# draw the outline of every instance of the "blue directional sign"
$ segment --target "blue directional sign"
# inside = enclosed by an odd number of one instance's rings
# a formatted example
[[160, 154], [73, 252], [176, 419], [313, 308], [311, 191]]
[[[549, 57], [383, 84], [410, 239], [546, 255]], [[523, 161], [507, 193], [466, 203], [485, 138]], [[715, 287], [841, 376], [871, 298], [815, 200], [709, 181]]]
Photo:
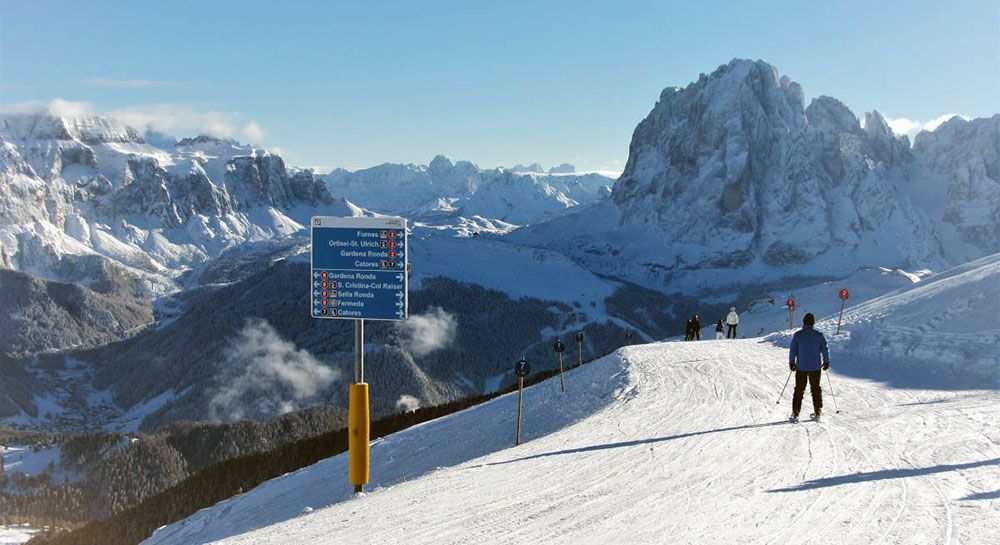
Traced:
[[515, 365], [514, 371], [515, 375], [521, 377], [525, 377], [529, 375], [530, 371], [530, 366], [526, 360], [523, 356]]
[[310, 287], [311, 315], [316, 318], [380, 320], [405, 320], [408, 315], [408, 251], [405, 219], [394, 217], [313, 217], [311, 231], [312, 241]]

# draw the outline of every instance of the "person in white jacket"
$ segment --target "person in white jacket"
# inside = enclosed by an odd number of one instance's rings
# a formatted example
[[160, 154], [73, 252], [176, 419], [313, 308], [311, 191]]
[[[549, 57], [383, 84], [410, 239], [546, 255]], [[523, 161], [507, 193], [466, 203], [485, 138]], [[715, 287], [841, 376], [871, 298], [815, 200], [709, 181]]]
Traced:
[[726, 338], [737, 338], [736, 335], [737, 326], [739, 322], [739, 318], [735, 307], [731, 307], [726, 319], [727, 327], [727, 331]]

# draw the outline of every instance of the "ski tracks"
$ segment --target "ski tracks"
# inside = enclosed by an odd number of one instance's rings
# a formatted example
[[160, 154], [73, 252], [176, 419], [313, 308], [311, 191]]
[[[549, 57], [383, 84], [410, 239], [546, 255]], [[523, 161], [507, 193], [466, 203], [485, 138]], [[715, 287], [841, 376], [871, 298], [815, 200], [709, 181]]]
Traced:
[[[986, 543], [998, 500], [961, 500], [1000, 481], [1000, 464], [979, 465], [1000, 456], [993, 424], [999, 416], [997, 392], [935, 392], [894, 389], [872, 382], [833, 375], [842, 414], [827, 411], [823, 423], [786, 424], [791, 393], [778, 406], [773, 402], [787, 375], [785, 350], [757, 340], [652, 343], [623, 348], [620, 372], [628, 372], [623, 384], [610, 391], [611, 403], [560, 430], [464, 463], [437, 471], [254, 533], [227, 539], [227, 543], [332, 542], [469, 544], [488, 543], [751, 543], [755, 544], [930, 543]], [[567, 373], [567, 391], [552, 407], [578, 403], [577, 376], [591, 384], [587, 366]], [[308, 517], [327, 517], [328, 525], [298, 522]], [[803, 412], [812, 403], [807, 392]]]

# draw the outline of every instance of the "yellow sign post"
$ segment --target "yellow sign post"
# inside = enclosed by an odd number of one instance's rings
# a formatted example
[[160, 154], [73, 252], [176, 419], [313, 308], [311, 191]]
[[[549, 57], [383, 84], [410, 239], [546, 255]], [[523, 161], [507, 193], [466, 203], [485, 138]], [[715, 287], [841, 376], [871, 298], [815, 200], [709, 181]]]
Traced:
[[349, 397], [349, 412], [348, 416], [349, 426], [348, 448], [349, 452], [349, 480], [354, 486], [355, 493], [363, 492], [363, 486], [369, 482], [370, 466], [370, 452], [369, 448], [370, 426], [368, 386], [364, 381], [364, 356], [363, 347], [364, 327], [363, 320], [355, 320], [355, 383], [350, 386]]

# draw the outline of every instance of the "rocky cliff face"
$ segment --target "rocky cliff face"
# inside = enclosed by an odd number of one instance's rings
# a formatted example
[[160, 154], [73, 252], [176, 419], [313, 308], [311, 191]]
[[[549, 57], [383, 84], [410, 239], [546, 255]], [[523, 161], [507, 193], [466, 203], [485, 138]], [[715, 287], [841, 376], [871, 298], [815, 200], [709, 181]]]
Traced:
[[635, 130], [625, 171], [615, 186], [613, 196], [623, 222], [653, 224], [663, 232], [668, 243], [687, 245], [687, 266], [740, 267], [759, 261], [774, 267], [797, 265], [828, 255], [837, 260], [849, 255], [856, 264], [874, 257], [898, 263], [935, 261], [941, 248], [924, 215], [900, 195], [908, 183], [908, 166], [912, 159], [907, 137], [896, 137], [878, 112], [866, 114], [864, 127], [842, 103], [830, 97], [818, 97], [806, 109], [801, 87], [763, 61], [735, 60], [684, 88], [669, 88]]
[[734, 60], [683, 88], [669, 87], [634, 131], [626, 168], [614, 187], [611, 202], [581, 208], [578, 212], [510, 233], [509, 240], [563, 252], [588, 269], [666, 291], [740, 293], [770, 285], [787, 285], [807, 278], [845, 276], [864, 266], [921, 267], [937, 269], [998, 252], [1000, 187], [997, 183], [1000, 116], [972, 121], [954, 119], [931, 133], [921, 133], [912, 149], [906, 137], [894, 135], [879, 112], [866, 113], [863, 122], [840, 101], [823, 95], [806, 103], [800, 86], [763, 61]]
[[914, 200], [923, 204], [935, 220], [968, 247], [954, 249], [958, 260], [1000, 252], [1000, 114], [988, 118], [976, 119], [969, 121], [955, 117], [941, 125], [933, 132], [923, 131], [916, 136], [913, 151], [918, 160], [917, 172], [922, 176], [922, 181], [912, 192]]
[[180, 269], [242, 242], [287, 235], [300, 229], [311, 213], [349, 215], [361, 212], [355, 207], [334, 200], [321, 180], [308, 171], [291, 171], [279, 156], [232, 142], [200, 136], [160, 147], [147, 143], [138, 131], [102, 117], [69, 118], [42, 111], [35, 114], [6, 114], [0, 117], [0, 251], [9, 267], [52, 279], [67, 280], [66, 256], [97, 255], [124, 266], [137, 276], [146, 276], [154, 292], [169, 289], [170, 278]]

